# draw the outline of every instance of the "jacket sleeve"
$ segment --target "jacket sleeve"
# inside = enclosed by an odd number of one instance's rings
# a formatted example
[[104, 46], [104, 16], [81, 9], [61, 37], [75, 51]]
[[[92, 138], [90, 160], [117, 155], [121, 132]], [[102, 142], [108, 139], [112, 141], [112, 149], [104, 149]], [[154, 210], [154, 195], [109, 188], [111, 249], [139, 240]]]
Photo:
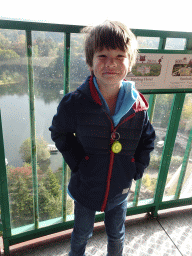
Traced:
[[75, 113], [74, 108], [74, 104], [73, 95], [69, 93], [69, 94], [65, 95], [64, 97], [58, 106], [56, 116], [55, 114], [52, 121], [52, 125], [48, 128], [51, 132], [51, 137], [53, 141], [54, 141], [57, 148], [61, 153], [72, 171], [75, 172], [78, 170], [78, 166], [84, 156], [84, 151], [82, 146], [75, 135], [76, 129]]
[[137, 148], [135, 152], [135, 156], [136, 174], [134, 178], [136, 180], [142, 178], [144, 171], [148, 166], [150, 161], [150, 153], [154, 148], [154, 141], [156, 137], [154, 128], [153, 127], [149, 121], [148, 115], [146, 111], [145, 112], [145, 116], [143, 129], [140, 140], [138, 144]]

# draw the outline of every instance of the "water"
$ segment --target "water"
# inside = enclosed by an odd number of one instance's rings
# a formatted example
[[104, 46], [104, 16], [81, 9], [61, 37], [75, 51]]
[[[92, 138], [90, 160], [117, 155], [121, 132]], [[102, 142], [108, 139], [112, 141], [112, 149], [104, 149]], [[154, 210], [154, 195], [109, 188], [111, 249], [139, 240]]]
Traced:
[[[9, 165], [16, 167], [19, 167], [23, 165], [23, 161], [19, 152], [20, 147], [24, 140], [30, 137], [30, 128], [29, 105], [29, 98], [27, 94], [22, 95], [14, 94], [9, 94], [0, 96], [0, 104], [2, 120], [4, 143], [5, 151], [5, 155], [8, 160]], [[57, 107], [59, 102], [62, 97], [59, 93], [58, 89], [58, 99], [52, 100], [48, 102], [45, 101], [44, 97], [39, 97], [35, 99], [35, 108], [36, 130], [36, 135], [39, 139], [41, 137], [49, 144], [53, 144], [51, 138], [49, 129], [48, 129], [51, 124], [53, 116], [56, 112]], [[51, 155], [51, 162], [50, 166], [53, 171], [62, 166], [62, 155], [58, 152], [57, 154]], [[44, 95], [46, 95], [46, 91]]]

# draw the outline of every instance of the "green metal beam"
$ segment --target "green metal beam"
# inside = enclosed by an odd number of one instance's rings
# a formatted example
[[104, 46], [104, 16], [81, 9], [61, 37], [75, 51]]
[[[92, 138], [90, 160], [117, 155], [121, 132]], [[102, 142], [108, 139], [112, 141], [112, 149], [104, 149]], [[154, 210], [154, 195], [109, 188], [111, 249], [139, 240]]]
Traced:
[[[10, 20], [0, 19], [0, 28], [5, 29], [30, 30], [37, 31], [49, 31], [56, 32], [75, 33], [79, 33], [84, 26], [85, 28], [85, 25], [73, 25], [46, 23], [32, 22], [24, 21], [20, 21]], [[186, 38], [191, 39], [192, 37], [192, 33], [188, 32], [174, 31], [167, 31], [155, 30], [137, 29], [131, 28], [132, 32], [137, 36], [149, 37], [170, 38]]]
[[70, 33], [66, 33], [65, 36], [65, 42], [64, 46], [65, 44], [64, 55], [64, 95], [68, 93], [69, 92], [70, 82]]
[[32, 22], [22, 21], [4, 20], [0, 20], [0, 28], [5, 29], [15, 29], [20, 30], [35, 31], [39, 31], [56, 32], [75, 33], [79, 33], [84, 26], [76, 25], [70, 25], [58, 24], [44, 23]]
[[147, 54], [145, 53], [154, 54], [192, 54], [192, 50], [174, 50], [166, 49], [168, 50], [164, 49], [139, 49], [139, 53], [143, 53]]
[[159, 206], [159, 210], [169, 209], [172, 208], [185, 206], [190, 205], [192, 205], [192, 198], [185, 198], [183, 199], [179, 199], [173, 200], [162, 202], [161, 203]]
[[[64, 39], [64, 61], [64, 95], [68, 93], [69, 92], [70, 80], [70, 33], [66, 33]], [[69, 174], [66, 162], [63, 159], [63, 163], [62, 188], [62, 205], [63, 203], [62, 211], [63, 221], [66, 222], [67, 216], [67, 196], [68, 178]]]
[[4, 250], [7, 255], [9, 252], [9, 240], [11, 236], [11, 230], [10, 215], [9, 200], [8, 185], [7, 180], [7, 176], [5, 160], [4, 144], [3, 135], [2, 125], [1, 114], [1, 110], [0, 113], [0, 192], [1, 212], [1, 218], [2, 220], [3, 234]]
[[139, 200], [139, 196], [141, 187], [142, 179], [140, 179], [136, 181], [135, 191], [134, 196], [133, 203], [134, 207], [137, 207]]
[[131, 29], [131, 30], [136, 36], [151, 37], [168, 38], [192, 38], [192, 34], [191, 32], [187, 32], [171, 31], [166, 31], [154, 30], [138, 29]]
[[146, 94], [169, 94], [184, 93], [192, 93], [192, 87], [191, 89], [189, 88], [187, 89], [143, 89], [139, 90], [141, 93]]
[[166, 38], [162, 38], [161, 36], [159, 43], [159, 47], [158, 48], [159, 50], [164, 49], [165, 49], [166, 42]]
[[156, 101], [156, 96], [157, 95], [151, 94], [149, 100], [149, 106], [148, 113], [150, 122], [152, 123], [154, 114], [155, 107]]
[[26, 31], [27, 43], [27, 48], [28, 68], [28, 77], [29, 97], [29, 107], [30, 115], [31, 145], [31, 161], [32, 165], [33, 183], [33, 193], [34, 211], [35, 223], [35, 227], [37, 230], [39, 223], [39, 217], [38, 196], [38, 188], [37, 167], [37, 149], [36, 140], [35, 119], [35, 106], [34, 85], [33, 72], [32, 51], [32, 38], [31, 31]]

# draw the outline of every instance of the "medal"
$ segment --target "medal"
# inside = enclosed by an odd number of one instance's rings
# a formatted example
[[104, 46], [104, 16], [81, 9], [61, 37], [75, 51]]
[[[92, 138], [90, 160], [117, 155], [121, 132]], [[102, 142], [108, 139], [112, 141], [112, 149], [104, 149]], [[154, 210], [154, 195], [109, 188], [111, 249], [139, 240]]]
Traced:
[[112, 148], [111, 148], [114, 153], [118, 153], [122, 150], [122, 146], [120, 142], [118, 141], [120, 138], [120, 134], [119, 133], [115, 131], [115, 133], [114, 131], [111, 135], [111, 137], [114, 141], [112, 145]]
[[112, 145], [112, 150], [114, 153], [118, 153], [122, 150], [122, 146], [120, 142], [118, 141], [114, 141]]

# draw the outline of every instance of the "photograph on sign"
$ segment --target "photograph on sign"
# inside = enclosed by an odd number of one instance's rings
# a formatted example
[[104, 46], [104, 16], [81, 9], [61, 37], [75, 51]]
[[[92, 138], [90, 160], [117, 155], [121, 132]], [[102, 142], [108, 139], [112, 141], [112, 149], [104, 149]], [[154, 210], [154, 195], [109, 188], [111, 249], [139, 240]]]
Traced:
[[169, 55], [167, 71], [167, 76], [166, 83], [168, 84], [169, 88], [179, 88], [186, 89], [191, 88], [192, 90], [192, 55], [186, 54], [185, 55], [181, 54], [180, 55], [176, 54], [178, 55]]
[[142, 54], [144, 53], [138, 55], [137, 60], [135, 65], [127, 76], [126, 79], [131, 81], [135, 81], [136, 88], [139, 90], [142, 89], [169, 89], [192, 88], [192, 55], [186, 54], [185, 55], [181, 54]]

